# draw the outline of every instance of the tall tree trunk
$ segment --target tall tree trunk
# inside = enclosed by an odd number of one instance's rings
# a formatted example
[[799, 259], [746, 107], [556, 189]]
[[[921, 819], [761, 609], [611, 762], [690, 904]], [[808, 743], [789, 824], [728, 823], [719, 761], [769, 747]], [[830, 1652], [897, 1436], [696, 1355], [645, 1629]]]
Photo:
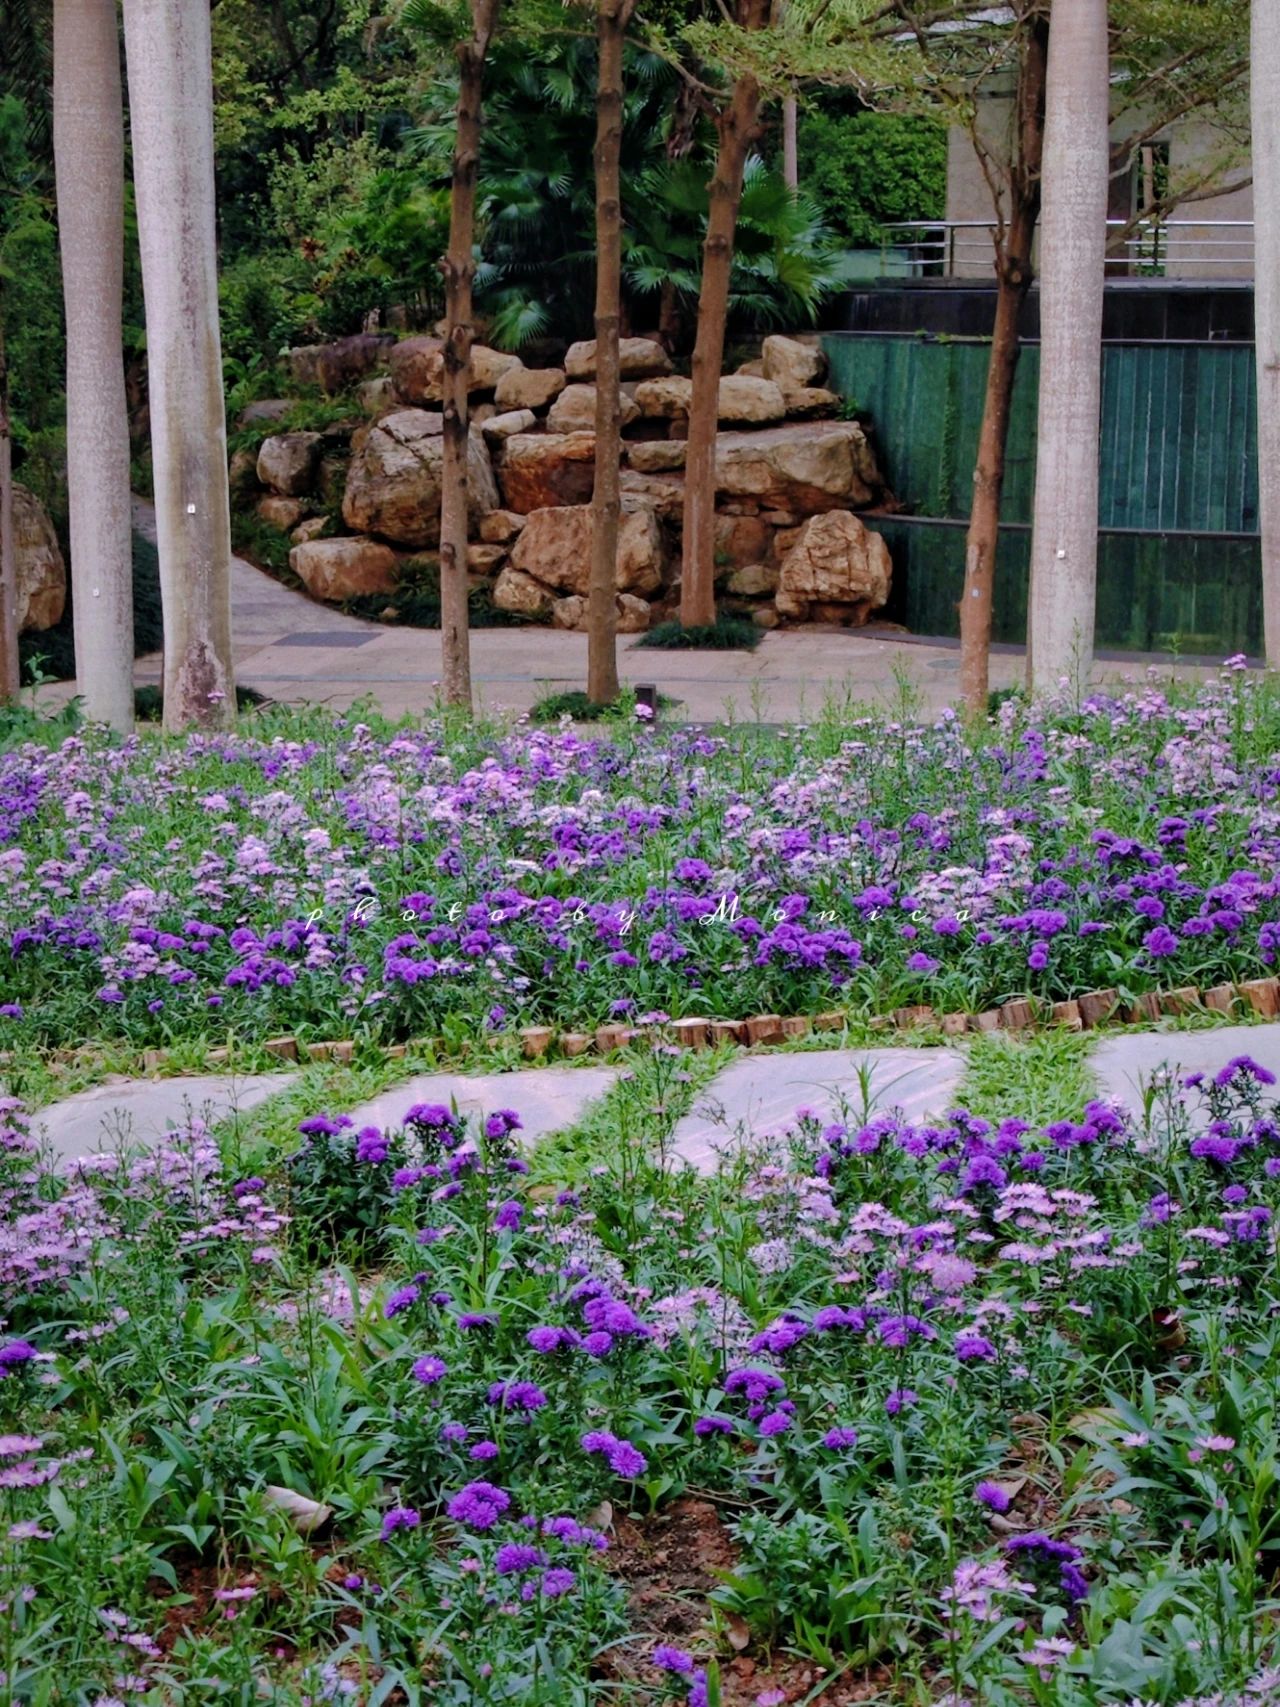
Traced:
[[624, 38], [635, 0], [597, 0], [597, 70], [595, 168], [597, 276], [595, 310], [596, 364], [595, 465], [592, 505], [592, 549], [588, 609], [588, 699], [597, 704], [611, 704], [619, 695], [616, 649], [617, 544], [621, 509], [620, 492], [621, 423], [620, 373], [621, 245], [620, 162], [622, 134]]
[[67, 450], [73, 618], [77, 679], [87, 718], [126, 733], [133, 731], [133, 614], [128, 424], [122, 346], [124, 151], [117, 15], [115, 0], [54, 0], [54, 149], [67, 342]]
[[164, 726], [169, 732], [195, 726], [230, 727], [235, 715], [230, 579], [231, 553], [227, 458], [217, 292], [210, 24], [208, 0], [124, 0], [134, 174], [146, 317], [151, 431], [164, 630]]
[[1109, 72], [1106, 0], [1076, 0], [1054, 9], [1048, 52], [1041, 230], [1041, 354], [1027, 661], [1028, 686], [1052, 691], [1064, 676], [1087, 686], [1094, 636], [1098, 518], [1101, 345], [1109, 165]]
[[16, 703], [21, 675], [19, 671], [16, 544], [14, 529], [11, 432], [4, 326], [4, 287], [0, 278], [0, 704]]
[[1020, 60], [1016, 95], [1017, 117], [1016, 153], [1010, 174], [1008, 219], [996, 236], [996, 309], [974, 475], [974, 493], [966, 539], [965, 580], [959, 611], [961, 697], [970, 716], [985, 715], [989, 691], [989, 665], [999, 524], [1012, 395], [1020, 349], [1018, 319], [1033, 278], [1032, 249], [1040, 202], [1040, 171], [1043, 146], [1047, 18], [1032, 18]]
[[799, 188], [798, 149], [798, 104], [796, 95], [792, 92], [783, 97], [782, 106], [783, 156], [783, 175], [785, 186], [794, 192]]
[[1255, 256], [1254, 271], [1258, 433], [1259, 493], [1265, 656], [1268, 667], [1280, 668], [1280, 105], [1280, 7], [1275, 0], [1252, 0], [1250, 65]]
[[[718, 419], [718, 394], [726, 330], [735, 232], [747, 155], [758, 130], [760, 91], [755, 79], [747, 75], [736, 79], [729, 102], [717, 116], [718, 147], [714, 173], [709, 188], [709, 209], [698, 310], [697, 333], [691, 368], [692, 385], [687, 442], [680, 621], [686, 627], [710, 626], [715, 620], [714, 574], [715, 454]], [[743, 0], [738, 9], [740, 26], [749, 29], [763, 29], [769, 21], [769, 0]]]
[[443, 447], [440, 570], [442, 644], [445, 699], [451, 704], [472, 707], [469, 645], [467, 555], [468, 514], [467, 480], [473, 300], [475, 209], [481, 127], [484, 60], [497, 19], [500, 0], [471, 0], [472, 37], [458, 45], [459, 85], [452, 179], [449, 248], [441, 264], [446, 290], [446, 337], [443, 355]]

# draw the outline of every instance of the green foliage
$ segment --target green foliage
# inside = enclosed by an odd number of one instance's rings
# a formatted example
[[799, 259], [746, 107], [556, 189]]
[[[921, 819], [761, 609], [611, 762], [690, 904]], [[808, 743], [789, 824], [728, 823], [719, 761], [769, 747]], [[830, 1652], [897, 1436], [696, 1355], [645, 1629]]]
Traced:
[[[402, 626], [431, 629], [440, 628], [441, 612], [438, 557], [425, 553], [408, 560], [401, 565], [396, 589], [390, 594], [369, 594], [345, 601], [342, 608], [347, 613], [369, 621], [390, 620]], [[471, 628], [527, 626], [529, 619], [500, 609], [493, 604], [491, 587], [486, 584], [471, 588], [468, 597], [468, 623]], [[383, 614], [389, 610], [395, 613], [390, 619]]]
[[675, 620], [662, 623], [651, 629], [637, 640], [637, 646], [659, 649], [735, 649], [754, 650], [763, 638], [764, 631], [750, 620], [721, 613], [713, 625], [685, 627]]
[[802, 184], [817, 205], [825, 222], [853, 247], [876, 247], [885, 223], [937, 219], [945, 214], [947, 131], [942, 123], [924, 116], [871, 112], [845, 113], [820, 107], [802, 114], [799, 127], [798, 152]]
[[[163, 638], [158, 557], [154, 543], [135, 532], [132, 539], [134, 626], [134, 655], [139, 656], [161, 649]], [[25, 633], [20, 637], [19, 646], [23, 681], [30, 683], [41, 678], [60, 681], [73, 680], [76, 675], [73, 631], [72, 590], [69, 577], [66, 603], [62, 618], [53, 629]]]

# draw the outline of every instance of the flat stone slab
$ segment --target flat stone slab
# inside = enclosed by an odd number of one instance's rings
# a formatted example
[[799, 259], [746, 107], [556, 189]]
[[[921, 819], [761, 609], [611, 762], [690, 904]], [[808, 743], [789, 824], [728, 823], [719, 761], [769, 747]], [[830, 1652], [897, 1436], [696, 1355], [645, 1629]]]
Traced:
[[522, 1141], [529, 1144], [575, 1124], [589, 1105], [605, 1094], [617, 1080], [617, 1070], [604, 1067], [562, 1068], [548, 1067], [485, 1075], [467, 1076], [456, 1072], [415, 1077], [348, 1111], [357, 1128], [365, 1125], [398, 1128], [407, 1110], [417, 1103], [455, 1104], [462, 1115], [487, 1115], [501, 1109], [512, 1109], [522, 1120]]
[[963, 1055], [949, 1048], [902, 1048], [831, 1050], [768, 1056], [749, 1056], [730, 1065], [701, 1092], [692, 1112], [678, 1123], [673, 1138], [675, 1152], [702, 1172], [713, 1172], [719, 1152], [731, 1146], [742, 1135], [755, 1136], [789, 1127], [799, 1107], [812, 1107], [825, 1118], [837, 1118], [841, 1097], [860, 1115], [863, 1101], [859, 1069], [869, 1070], [872, 1113], [900, 1108], [910, 1120], [922, 1120], [952, 1108], [965, 1066]]
[[288, 1084], [294, 1075], [284, 1071], [254, 1075], [228, 1074], [136, 1080], [94, 1087], [43, 1108], [33, 1119], [33, 1135], [43, 1135], [59, 1161], [66, 1163], [84, 1156], [131, 1146], [150, 1146], [194, 1116], [212, 1123], [253, 1108]]
[[1104, 1038], [1090, 1055], [1090, 1066], [1101, 1086], [1104, 1096], [1117, 1099], [1138, 1113], [1142, 1105], [1141, 1084], [1166, 1065], [1183, 1074], [1195, 1072], [1215, 1073], [1235, 1057], [1248, 1056], [1275, 1074], [1280, 1085], [1280, 1024], [1229, 1026], [1196, 1031], [1120, 1033]]

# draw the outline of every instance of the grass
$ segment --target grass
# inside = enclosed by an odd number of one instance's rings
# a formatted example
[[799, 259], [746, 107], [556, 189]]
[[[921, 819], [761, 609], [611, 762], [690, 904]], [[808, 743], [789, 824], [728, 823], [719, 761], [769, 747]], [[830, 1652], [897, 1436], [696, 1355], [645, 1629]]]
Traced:
[[1057, 1028], [1041, 1032], [1011, 1035], [976, 1034], [969, 1043], [966, 1075], [956, 1095], [956, 1102], [993, 1124], [1015, 1116], [1040, 1125], [1063, 1119], [1077, 1120], [1095, 1088], [1088, 1066], [1090, 1036]]
[[640, 636], [636, 643], [637, 647], [656, 649], [703, 649], [718, 650], [739, 649], [753, 651], [761, 642], [765, 631], [750, 620], [721, 613], [713, 625], [685, 627], [677, 620], [662, 623]]

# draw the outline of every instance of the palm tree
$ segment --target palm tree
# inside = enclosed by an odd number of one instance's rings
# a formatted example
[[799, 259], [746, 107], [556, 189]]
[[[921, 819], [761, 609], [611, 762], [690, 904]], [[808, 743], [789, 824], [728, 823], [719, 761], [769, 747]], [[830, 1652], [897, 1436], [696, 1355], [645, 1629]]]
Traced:
[[1250, 73], [1255, 252], [1255, 339], [1257, 382], [1259, 500], [1266, 663], [1272, 668], [1280, 667], [1280, 106], [1276, 103], [1280, 82], [1280, 4], [1275, 0], [1252, 0]]
[[1074, 0], [1053, 8], [1048, 47], [1040, 245], [1041, 353], [1027, 660], [1028, 686], [1053, 690], [1063, 677], [1087, 680], [1092, 655], [1096, 589], [1101, 341], [1109, 170], [1109, 62], [1106, 0]]
[[54, 0], [54, 149], [67, 337], [67, 449], [73, 613], [77, 678], [87, 717], [126, 732], [133, 730], [133, 613], [129, 471], [130, 451], [122, 349], [124, 166], [119, 46], [115, 0]]
[[231, 637], [230, 521], [217, 291], [210, 23], [208, 0], [124, 0], [134, 175], [146, 316], [153, 459], [164, 628], [164, 725], [170, 731], [193, 725], [228, 726], [234, 721], [235, 701]]

